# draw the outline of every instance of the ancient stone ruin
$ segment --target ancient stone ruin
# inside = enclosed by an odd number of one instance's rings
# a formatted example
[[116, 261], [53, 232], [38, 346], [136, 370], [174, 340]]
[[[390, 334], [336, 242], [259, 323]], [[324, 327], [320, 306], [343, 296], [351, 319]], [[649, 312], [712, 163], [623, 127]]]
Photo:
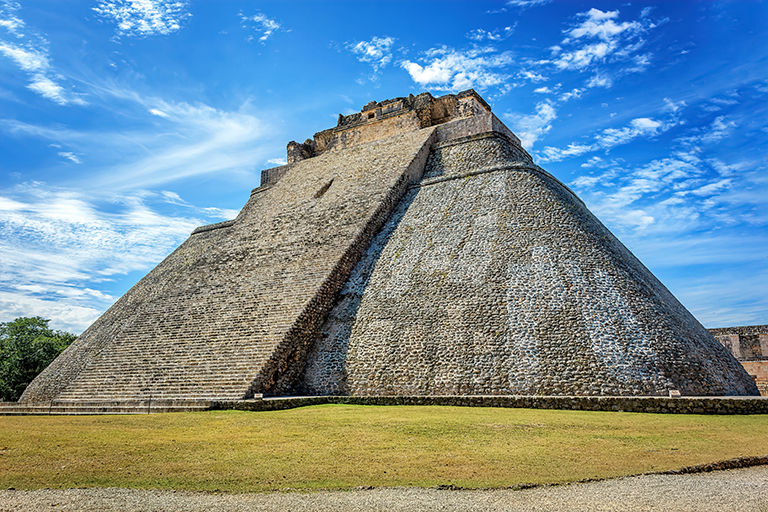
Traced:
[[768, 396], [768, 325], [754, 325], [750, 326], [743, 326], [708, 329], [721, 344], [735, 357], [754, 380], [759, 391], [762, 396]]
[[428, 93], [372, 103], [305, 142], [288, 144], [288, 165], [262, 171], [262, 181], [235, 220], [197, 228], [192, 236], [123, 296], [26, 389], [22, 401], [128, 400], [141, 398], [237, 400], [262, 395], [663, 395], [678, 389], [682, 395], [758, 395], [755, 384], [735, 359], [603, 225], [569, 189], [537, 164], [475, 91], [435, 98]]

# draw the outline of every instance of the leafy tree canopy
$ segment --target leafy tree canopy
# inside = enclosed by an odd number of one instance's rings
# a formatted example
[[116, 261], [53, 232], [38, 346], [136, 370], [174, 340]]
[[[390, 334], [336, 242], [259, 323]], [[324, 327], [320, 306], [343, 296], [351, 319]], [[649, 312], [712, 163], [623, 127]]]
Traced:
[[68, 346], [78, 337], [65, 331], [54, 331], [48, 327], [49, 320], [37, 317], [20, 317], [10, 322], [0, 322], [0, 399], [7, 401], [16, 401], [30, 382], [46, 367]]

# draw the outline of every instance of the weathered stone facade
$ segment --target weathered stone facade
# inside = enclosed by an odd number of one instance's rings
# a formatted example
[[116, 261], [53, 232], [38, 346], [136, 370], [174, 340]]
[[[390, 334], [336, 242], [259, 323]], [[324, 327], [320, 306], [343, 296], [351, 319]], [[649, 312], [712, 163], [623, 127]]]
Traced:
[[370, 395], [667, 395], [672, 388], [686, 395], [757, 395], [754, 383], [734, 359], [564, 185], [535, 164], [514, 136], [474, 91], [436, 98], [428, 94], [373, 103], [306, 142], [288, 144], [288, 165], [263, 171], [262, 182], [235, 220], [202, 227], [113, 306], [28, 387], [22, 401], [132, 399], [150, 395], [160, 398], [243, 399], [257, 394], [280, 395], [300, 393]]
[[384, 395], [532, 394], [557, 395], [667, 395], [672, 388], [686, 395], [727, 395], [754, 392], [736, 363], [666, 289], [585, 207], [565, 186], [531, 162], [526, 153], [504, 136], [490, 133], [434, 145], [422, 182], [411, 189], [353, 272], [337, 307], [331, 312], [310, 355], [306, 379], [308, 391], [318, 394]]
[[768, 396], [768, 325], [756, 325], [709, 329], [716, 339], [735, 357], [754, 380], [761, 395]]

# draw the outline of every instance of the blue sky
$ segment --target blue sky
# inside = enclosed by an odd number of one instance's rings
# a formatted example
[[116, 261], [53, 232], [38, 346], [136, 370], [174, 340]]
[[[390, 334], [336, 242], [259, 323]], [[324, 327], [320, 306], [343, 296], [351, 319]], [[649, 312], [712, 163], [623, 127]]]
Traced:
[[52, 319], [51, 326], [79, 333], [200, 225], [233, 218], [259, 183], [260, 170], [284, 163], [286, 143], [334, 126], [338, 114], [358, 111], [368, 102], [428, 91], [435, 95], [476, 88], [540, 164], [569, 186], [706, 327], [768, 323], [768, 5], [763, 1], [651, 1], [644, 3], [530, 0], [466, 1], [334, 1], [0, 0], [0, 322], [34, 314]]

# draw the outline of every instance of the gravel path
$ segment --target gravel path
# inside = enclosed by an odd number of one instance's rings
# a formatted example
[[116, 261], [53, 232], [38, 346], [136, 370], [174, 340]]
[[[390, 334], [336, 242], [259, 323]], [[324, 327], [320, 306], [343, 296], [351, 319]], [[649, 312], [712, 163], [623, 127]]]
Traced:
[[735, 511], [768, 512], [768, 465], [748, 468], [687, 475], [646, 475], [598, 482], [536, 488], [518, 491], [506, 490], [463, 491], [414, 488], [381, 488], [340, 492], [242, 494], [212, 494], [185, 492], [114, 489], [85, 489], [18, 491], [0, 490], [0, 511], [98, 510], [103, 511], [289, 511], [298, 512], [321, 511], [339, 512], [378, 511], [396, 512], [425, 511], [557, 511], [569, 510], [590, 511]]

